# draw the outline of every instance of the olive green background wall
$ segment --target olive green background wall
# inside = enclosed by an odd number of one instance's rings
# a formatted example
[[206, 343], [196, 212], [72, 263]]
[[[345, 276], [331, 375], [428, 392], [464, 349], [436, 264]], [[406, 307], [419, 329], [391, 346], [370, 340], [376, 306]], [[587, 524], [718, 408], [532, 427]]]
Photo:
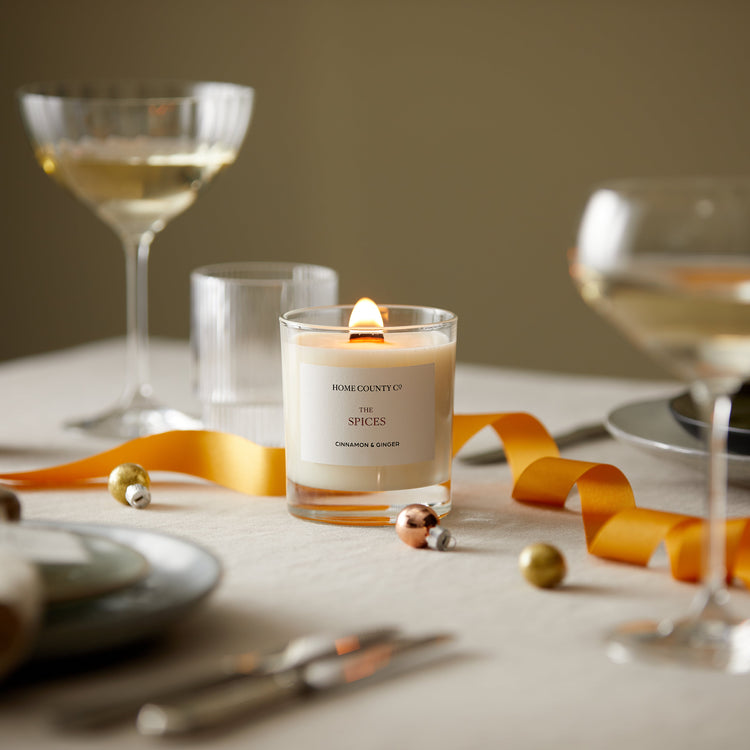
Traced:
[[155, 240], [151, 264], [151, 332], [156, 335], [188, 337], [189, 270], [212, 261], [273, 259], [318, 262], [340, 270], [342, 302], [368, 295], [379, 301], [442, 306], [459, 313], [459, 359], [514, 367], [641, 376], [662, 374], [580, 303], [566, 272], [566, 250], [574, 243], [577, 221], [591, 185], [608, 177], [750, 172], [750, 3], [740, 0], [455, 0], [127, 0], [5, 0], [0, 18], [0, 126], [2, 130], [2, 272], [0, 276], [0, 358], [5, 359], [121, 334], [124, 329], [124, 271], [118, 242], [108, 229], [43, 174], [33, 161], [12, 94], [20, 83], [51, 78], [168, 77], [231, 80], [257, 88], [256, 113], [239, 160]]

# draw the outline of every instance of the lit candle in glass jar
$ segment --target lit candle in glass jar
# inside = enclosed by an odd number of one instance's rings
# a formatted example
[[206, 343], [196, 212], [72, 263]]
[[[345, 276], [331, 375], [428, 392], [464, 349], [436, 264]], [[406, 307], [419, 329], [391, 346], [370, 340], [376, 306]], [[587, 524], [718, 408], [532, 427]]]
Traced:
[[451, 445], [456, 341], [456, 315], [434, 308], [389, 305], [381, 309], [367, 298], [354, 305], [303, 309], [284, 314], [281, 319], [286, 447], [287, 494], [291, 514], [304, 518], [337, 523], [372, 525], [394, 523], [400, 509], [414, 501], [432, 506], [441, 517], [450, 510]]

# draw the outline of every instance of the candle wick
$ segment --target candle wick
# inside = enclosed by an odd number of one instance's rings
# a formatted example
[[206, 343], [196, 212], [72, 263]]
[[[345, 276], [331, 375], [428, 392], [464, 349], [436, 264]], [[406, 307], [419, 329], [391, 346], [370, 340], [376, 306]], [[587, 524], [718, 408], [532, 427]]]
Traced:
[[381, 332], [375, 332], [371, 331], [365, 332], [356, 332], [352, 330], [349, 337], [349, 342], [384, 342], [384, 334]]

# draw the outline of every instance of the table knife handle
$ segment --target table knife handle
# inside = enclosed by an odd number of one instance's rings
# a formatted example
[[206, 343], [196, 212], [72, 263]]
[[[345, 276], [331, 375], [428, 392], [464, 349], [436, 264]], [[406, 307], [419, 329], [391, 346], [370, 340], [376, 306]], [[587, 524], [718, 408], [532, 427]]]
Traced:
[[[595, 423], [581, 426], [559, 434], [552, 437], [560, 448], [609, 437], [609, 433], [604, 425], [600, 423]], [[459, 453], [459, 459], [464, 463], [476, 465], [499, 463], [506, 461], [506, 457], [503, 448], [496, 448], [484, 452], [463, 456]]]
[[207, 689], [226, 682], [237, 679], [238, 675], [219, 669], [194, 676], [180, 683], [169, 681], [148, 690], [145, 695], [142, 685], [114, 698], [108, 698], [81, 706], [66, 707], [58, 708], [54, 717], [54, 722], [57, 727], [67, 730], [74, 730], [100, 728], [126, 719], [132, 720], [144, 703], [170, 703], [196, 691]]
[[208, 728], [247, 716], [261, 709], [270, 708], [300, 694], [304, 689], [304, 685], [295, 669], [283, 673], [261, 676], [243, 677], [201, 691], [181, 700], [165, 703], [148, 703], [142, 706], [137, 717], [136, 724], [140, 734], [161, 736], [181, 734]]

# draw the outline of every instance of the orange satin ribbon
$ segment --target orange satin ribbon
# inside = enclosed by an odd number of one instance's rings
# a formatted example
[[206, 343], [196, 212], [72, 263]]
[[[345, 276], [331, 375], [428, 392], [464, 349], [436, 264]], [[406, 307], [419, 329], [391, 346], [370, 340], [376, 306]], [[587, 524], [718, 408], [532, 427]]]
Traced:
[[[514, 481], [512, 497], [519, 502], [562, 507], [575, 484], [578, 488], [586, 543], [590, 553], [603, 558], [646, 566], [661, 542], [665, 543], [672, 574], [677, 580], [694, 581], [699, 577], [702, 542], [702, 520], [694, 516], [637, 508], [628, 479], [615, 466], [561, 458], [556, 444], [542, 424], [527, 413], [455, 415], [453, 435], [453, 456], [473, 436], [486, 427], [492, 427], [503, 444]], [[111, 450], [71, 463], [34, 471], [0, 474], [0, 479], [29, 488], [79, 485], [107, 476], [114, 467], [125, 462], [139, 463], [148, 471], [170, 471], [195, 476], [246, 494], [265, 496], [285, 495], [284, 449], [259, 446], [243, 438], [229, 434], [203, 431], [175, 431], [132, 440]], [[738, 518], [727, 521], [727, 572], [750, 588], [750, 518]]]
[[[454, 418], [453, 455], [480, 429], [490, 425], [502, 441], [514, 479], [512, 497], [519, 502], [562, 507], [574, 485], [578, 488], [586, 543], [589, 553], [603, 558], [646, 566], [661, 542], [665, 544], [672, 574], [677, 580], [696, 581], [700, 575], [704, 520], [691, 516], [636, 507], [631, 486], [623, 473], [613, 465], [572, 460], [561, 458], [556, 444], [542, 424], [531, 415], [523, 413], [506, 414], [458, 415]], [[726, 525], [727, 545], [726, 558], [728, 578], [737, 578], [750, 588], [750, 518], [730, 519]]]
[[263, 447], [241, 437], [226, 433], [187, 430], [162, 433], [132, 440], [112, 449], [81, 460], [40, 470], [0, 474], [0, 479], [36, 489], [48, 487], [80, 485], [107, 476], [118, 465], [124, 463], [137, 463], [148, 471], [169, 471], [198, 477], [249, 495], [284, 495], [286, 491], [284, 449]]

